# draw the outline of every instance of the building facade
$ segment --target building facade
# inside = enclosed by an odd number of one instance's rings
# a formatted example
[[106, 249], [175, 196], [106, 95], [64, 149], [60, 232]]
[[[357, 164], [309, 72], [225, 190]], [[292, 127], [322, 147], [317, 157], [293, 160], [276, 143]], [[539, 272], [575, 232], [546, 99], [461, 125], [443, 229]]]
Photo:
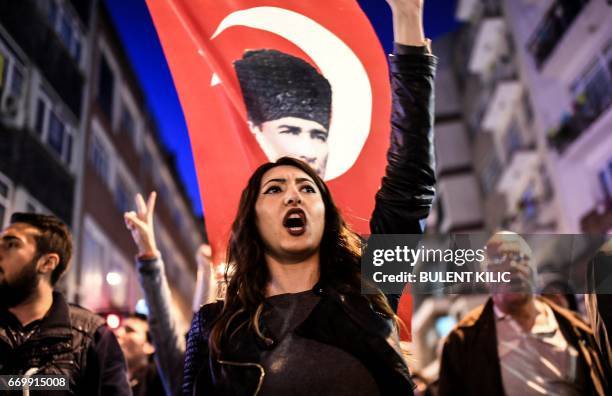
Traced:
[[185, 327], [191, 318], [191, 301], [196, 274], [195, 252], [204, 239], [203, 223], [195, 214], [172, 157], [162, 143], [141, 88], [103, 1], [53, 0], [42, 2], [26, 0], [17, 2], [0, 2], [0, 83], [1, 95], [0, 170], [0, 224], [5, 225], [11, 212], [24, 210], [56, 214], [70, 225], [74, 234], [75, 248], [72, 265], [62, 284], [70, 299], [96, 311], [133, 311], [141, 296], [136, 276], [134, 257], [136, 251], [131, 236], [124, 225], [123, 212], [134, 209], [133, 196], [139, 192], [145, 195], [154, 190], [158, 192], [155, 225], [160, 249], [167, 262], [166, 269], [173, 291], [173, 303]]
[[[433, 42], [434, 51], [440, 59], [436, 89], [436, 147], [438, 162], [438, 195], [433, 215], [428, 220], [429, 232], [449, 232], [510, 230], [523, 234], [548, 233], [606, 233], [612, 229], [612, 26], [612, 5], [605, 0], [458, 0], [455, 18], [463, 22], [461, 28]], [[414, 348], [418, 356], [417, 370], [422, 370], [433, 379], [437, 376], [437, 349], [447, 330], [472, 307], [482, 302], [484, 297], [419, 296], [413, 322]]]

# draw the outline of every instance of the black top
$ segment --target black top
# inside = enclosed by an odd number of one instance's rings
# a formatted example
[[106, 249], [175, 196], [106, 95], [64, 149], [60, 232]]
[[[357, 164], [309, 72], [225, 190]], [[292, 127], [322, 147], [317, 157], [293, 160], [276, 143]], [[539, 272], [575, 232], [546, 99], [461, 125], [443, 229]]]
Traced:
[[341, 349], [296, 335], [293, 330], [306, 319], [321, 298], [310, 290], [302, 293], [277, 295], [266, 299], [269, 308], [265, 312], [265, 322], [278, 341], [275, 348], [262, 354], [262, 364], [265, 370], [265, 376], [262, 389], [262, 395], [290, 394], [295, 395], [379, 395], [375, 381], [368, 371], [357, 359]]

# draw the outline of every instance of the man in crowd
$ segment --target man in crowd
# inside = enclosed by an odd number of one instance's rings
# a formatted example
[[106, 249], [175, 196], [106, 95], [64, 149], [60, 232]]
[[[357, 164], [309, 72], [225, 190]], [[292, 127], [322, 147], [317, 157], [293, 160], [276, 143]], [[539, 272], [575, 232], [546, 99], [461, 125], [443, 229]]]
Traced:
[[164, 396], [165, 394], [163, 386], [152, 358], [155, 349], [152, 344], [147, 317], [143, 315], [134, 313], [123, 319], [120, 325], [115, 331], [118, 340], [127, 362], [128, 374], [130, 385], [134, 396]]
[[467, 315], [447, 337], [441, 359], [439, 386], [439, 395], [541, 395], [548, 394], [571, 395], [606, 395], [609, 390], [607, 382], [611, 375], [603, 368], [601, 359], [595, 346], [592, 330], [575, 314], [548, 301], [534, 296], [536, 275], [531, 249], [518, 234], [505, 232], [494, 235], [487, 243], [487, 271], [510, 272], [511, 282], [490, 287], [492, 295], [487, 302]]
[[[105, 325], [103, 319], [84, 309], [67, 303], [61, 293], [53, 289], [68, 265], [72, 250], [72, 238], [67, 226], [54, 216], [29, 213], [15, 213], [11, 218], [11, 223], [0, 235], [0, 375], [60, 375], [66, 378], [69, 390], [64, 394], [95, 395], [130, 395], [124, 357], [114, 335]], [[37, 395], [46, 394], [41, 391], [36, 391]], [[63, 393], [51, 392], [55, 395]]]

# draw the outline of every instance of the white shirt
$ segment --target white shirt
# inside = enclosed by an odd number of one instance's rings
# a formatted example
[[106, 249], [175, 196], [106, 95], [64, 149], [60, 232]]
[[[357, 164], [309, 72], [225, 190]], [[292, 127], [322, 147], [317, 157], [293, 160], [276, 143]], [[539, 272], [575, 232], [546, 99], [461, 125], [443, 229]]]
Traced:
[[582, 395], [582, 379], [578, 377], [578, 352], [568, 344], [560, 330], [552, 310], [546, 303], [535, 300], [536, 307], [539, 312], [530, 331], [524, 331], [516, 321], [509, 315], [504, 313], [494, 305], [494, 310], [496, 319], [497, 347], [501, 370], [502, 381], [505, 392], [508, 396], [519, 395]]

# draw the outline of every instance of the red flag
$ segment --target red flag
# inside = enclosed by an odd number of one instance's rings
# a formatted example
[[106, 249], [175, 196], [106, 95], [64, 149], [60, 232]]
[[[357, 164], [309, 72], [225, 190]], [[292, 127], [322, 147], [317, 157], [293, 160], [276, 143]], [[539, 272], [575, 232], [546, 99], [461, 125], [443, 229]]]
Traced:
[[[148, 5], [170, 67], [187, 122], [207, 221], [208, 233], [218, 262], [229, 235], [229, 229], [236, 212], [240, 192], [254, 169], [271, 158], [248, 127], [248, 117], [234, 63], [242, 58], [246, 50], [273, 49], [304, 60], [328, 80], [332, 90], [331, 117], [327, 140], [327, 163], [323, 173], [337, 203], [349, 223], [357, 231], [364, 234], [369, 232], [368, 223], [374, 204], [374, 197], [383, 174], [390, 127], [390, 93], [387, 64], [382, 48], [368, 20], [354, 0], [330, 0], [325, 2], [244, 0], [228, 2], [209, 0], [147, 0]], [[292, 154], [276, 150], [276, 155]]]
[[[383, 174], [389, 142], [391, 97], [386, 58], [375, 32], [355, 0], [329, 0], [322, 2], [295, 0], [240, 0], [220, 2], [216, 0], [146, 0], [169, 64], [187, 122], [206, 219], [208, 233], [216, 263], [222, 261], [232, 221], [235, 216], [240, 193], [256, 166], [282, 155], [292, 155], [303, 159], [312, 157], [312, 164], [326, 180], [347, 222], [359, 233], [368, 235], [370, 217], [374, 207], [374, 198]], [[248, 50], [276, 50], [263, 52], [301, 68], [302, 72], [284, 73], [279, 66], [276, 74], [264, 75], [262, 85], [266, 87], [308, 74], [307, 88], [314, 86], [319, 75], [323, 76], [331, 89], [331, 108], [320, 110], [318, 101], [300, 100], [300, 93], [275, 92], [267, 99], [280, 101], [272, 109], [282, 108], [290, 118], [306, 118], [320, 127], [309, 129], [311, 140], [292, 140], [287, 147], [283, 146], [296, 131], [284, 129], [283, 142], [269, 141], [263, 129], [254, 129], [253, 125], [265, 119], [266, 104], [254, 111], [244, 104], [250, 92], [260, 89], [250, 86], [254, 71], [247, 71], [243, 82], [237, 77], [238, 64], [247, 57]], [[403, 300], [402, 309], [404, 322], [410, 326], [410, 300]], [[314, 94], [324, 98], [325, 86]], [[318, 147], [318, 151], [307, 152], [306, 146]], [[307, 109], [294, 109], [305, 104]], [[307, 66], [294, 59], [303, 59]]]

